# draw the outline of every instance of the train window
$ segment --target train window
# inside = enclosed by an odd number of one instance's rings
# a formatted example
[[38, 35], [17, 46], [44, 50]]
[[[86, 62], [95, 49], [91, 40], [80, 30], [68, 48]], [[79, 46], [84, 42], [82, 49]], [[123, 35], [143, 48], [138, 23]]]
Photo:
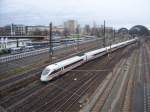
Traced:
[[51, 73], [54, 74], [58, 72], [62, 70], [60, 69], [62, 68], [58, 69]]
[[93, 55], [95, 55], [95, 56], [103, 53], [105, 51], [101, 52]]
[[63, 68], [67, 68], [79, 62], [83, 61], [83, 59], [82, 59], [78, 61], [68, 65]]
[[51, 71], [48, 69], [44, 69], [42, 73], [42, 75], [49, 75], [47, 74]]

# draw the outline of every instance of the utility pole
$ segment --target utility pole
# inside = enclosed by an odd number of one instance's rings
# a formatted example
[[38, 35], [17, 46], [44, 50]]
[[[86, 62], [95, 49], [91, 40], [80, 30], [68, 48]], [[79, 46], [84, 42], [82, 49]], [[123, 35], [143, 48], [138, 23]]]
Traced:
[[104, 23], [103, 36], [104, 36], [103, 43], [104, 48], [106, 46], [106, 42], [105, 31], [105, 21], [104, 19]]
[[10, 34], [12, 37], [14, 32], [13, 31], [13, 24], [11, 24], [11, 32]]
[[15, 46], [19, 47], [19, 39], [17, 37], [16, 42], [17, 40], [17, 45]]
[[114, 42], [115, 44], [115, 28], [113, 31]]
[[79, 52], [79, 25], [77, 28], [77, 52]]
[[53, 50], [52, 35], [52, 21], [49, 25], [49, 56], [50, 62], [52, 62]]

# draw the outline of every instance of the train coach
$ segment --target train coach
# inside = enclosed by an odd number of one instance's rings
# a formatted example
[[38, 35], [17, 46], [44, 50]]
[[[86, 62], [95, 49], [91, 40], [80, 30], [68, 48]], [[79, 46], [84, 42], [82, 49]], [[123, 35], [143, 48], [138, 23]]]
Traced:
[[54, 64], [48, 66], [44, 69], [42, 73], [41, 78], [40, 80], [44, 82], [51, 80], [56, 77], [61, 75], [62, 74], [63, 74], [81, 65], [86, 62], [94, 59], [103, 55], [107, 53], [106, 50], [107, 52], [106, 48], [101, 48], [103, 49], [100, 49], [92, 51], [86, 53], [82, 56], [76, 56], [65, 60]]
[[108, 48], [102, 48], [97, 50], [96, 50], [85, 53], [84, 52], [84, 56], [83, 56], [85, 61], [89, 61], [104, 55], [106, 54], [108, 50], [106, 49]]
[[60, 62], [50, 65], [45, 68], [42, 73], [41, 78], [40, 80], [45, 82], [46, 81], [52, 80], [54, 78], [58, 76], [67, 72], [67, 71], [71, 71], [70, 70], [75, 68], [79, 66], [83, 63], [84, 63], [84, 58], [79, 56], [75, 56], [75, 57], [70, 58]]
[[111, 49], [111, 51], [114, 51], [120, 48], [122, 48], [130, 44], [134, 43], [139, 39], [137, 38], [123, 42], [116, 44], [110, 46], [112, 47], [108, 46], [107, 49]]
[[116, 44], [114, 44], [114, 45], [99, 49], [85, 53], [84, 54], [83, 56], [76, 56], [65, 60], [54, 64], [52, 64], [46, 67], [43, 71], [41, 75], [41, 76], [40, 80], [44, 82], [46, 82], [52, 80], [52, 79], [61, 75], [81, 65], [86, 62], [94, 59], [104, 55], [108, 53], [109, 50], [114, 51], [120, 48], [124, 47], [137, 41], [137, 38], [130, 40]]

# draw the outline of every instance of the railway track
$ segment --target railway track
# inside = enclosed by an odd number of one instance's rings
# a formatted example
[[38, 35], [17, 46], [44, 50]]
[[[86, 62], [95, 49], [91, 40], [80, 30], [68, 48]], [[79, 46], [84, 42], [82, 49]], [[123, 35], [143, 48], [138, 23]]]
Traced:
[[120, 111], [123, 112], [133, 112], [132, 107], [133, 106], [132, 103], [133, 89], [135, 84], [135, 80], [137, 76], [136, 74], [138, 74], [138, 69], [137, 71], [138, 66], [137, 66], [139, 62], [139, 55], [140, 51], [138, 46], [137, 49], [133, 52], [133, 56], [131, 57], [134, 57], [131, 62], [130, 64], [130, 68], [128, 74], [129, 77], [127, 81], [126, 88], [126, 89], [123, 100]]
[[149, 44], [150, 42], [149, 42], [145, 44], [144, 43], [143, 55], [143, 59], [144, 65], [143, 63], [144, 71], [144, 112], [150, 112], [150, 69], [149, 71], [150, 67], [150, 64], [147, 63], [150, 62], [150, 56], [149, 58], [150, 53], [150, 49], [149, 51], [150, 47]]
[[[96, 95], [97, 93], [97, 92], [96, 90], [93, 94], [92, 92], [92, 96], [89, 98], [89, 102], [85, 102], [87, 103], [84, 105], [89, 104], [88, 107], [89, 108], [81, 108], [80, 112], [81, 111], [82, 112], [93, 111], [97, 112], [98, 111], [100, 107], [104, 104], [105, 99], [104, 96], [102, 98], [104, 99], [100, 101], [98, 98], [93, 98], [98, 95]], [[98, 86], [95, 90], [98, 88], [102, 89], [101, 90], [100, 94], [101, 94], [102, 97], [102, 94], [105, 95], [107, 98], [107, 94], [104, 94], [103, 94], [106, 89], [107, 88], [109, 90], [111, 90], [106, 87], [109, 87], [107, 86], [110, 81], [111, 82], [112, 79], [113, 81], [113, 78], [109, 76], [111, 75], [111, 76], [117, 73], [117, 71], [114, 71], [114, 68], [105, 79], [107, 81], [104, 81], [103, 79], [102, 84], [98, 85], [99, 87]], [[93, 104], [97, 104], [99, 108], [95, 108], [97, 109], [98, 109], [98, 110], [94, 110], [90, 108], [92, 108], [92, 106], [90, 106], [90, 102], [94, 102], [91, 100], [95, 99], [99, 101], [95, 103], [91, 103]], [[118, 67], [122, 66], [122, 63], [124, 63], [124, 59], [121, 59], [117, 65], [116, 64], [115, 68]], [[106, 86], [104, 86], [105, 84]]]
[[[40, 66], [46, 63], [48, 64], [49, 62], [49, 53], [47, 52], [48, 53], [39, 54], [41, 55], [36, 55], [31, 57], [27, 57], [20, 59], [5, 63], [2, 63], [0, 66], [0, 79], [6, 78], [13, 75], [12, 72], [10, 75], [9, 71], [10, 73], [12, 69], [15, 69], [20, 67], [22, 68], [23, 66], [23, 68], [28, 66], [31, 65], [33, 67], [32, 65], [40, 67], [39, 66], [40, 64]], [[80, 52], [87, 51], [99, 48], [100, 47], [102, 47], [102, 44], [99, 44], [99, 41], [93, 41], [93, 42], [86, 44], [88, 43], [81, 44], [79, 45], [79, 49], [75, 50], [75, 47], [77, 47], [76, 45], [67, 47], [68, 48], [61, 49], [57, 51], [54, 52], [54, 56], [58, 59], [65, 57], [67, 56], [65, 55], [72, 54], [75, 52], [76, 52], [76, 53], [80, 51]], [[40, 61], [39, 65], [36, 65], [38, 61], [39, 63]]]
[[[110, 71], [111, 72], [116, 63], [123, 58], [125, 54], [124, 50], [128, 48], [124, 48], [115, 52], [111, 55], [111, 59], [109, 60], [105, 57], [100, 58], [93, 61], [89, 62], [82, 66], [75, 69], [80, 71], [78, 72], [70, 71], [56, 80], [54, 80], [48, 83], [41, 83], [38, 78], [39, 73], [30, 74], [26, 74], [30, 77], [27, 78], [26, 75], [15, 77], [13, 79], [9, 79], [9, 80], [13, 80], [13, 83], [11, 83], [3, 82], [3, 84], [0, 88], [0, 105], [9, 112], [22, 111], [20, 112], [41, 111], [49, 111], [47, 112], [53, 111], [51, 112], [58, 111], [73, 111], [80, 110], [80, 106], [82, 106], [79, 102], [79, 100], [83, 98], [83, 96], [87, 96], [86, 100], [90, 96], [101, 83]], [[106, 71], [94, 72], [85, 72], [83, 71], [88, 69], [94, 70], [99, 70], [106, 69], [109, 67], [110, 69]], [[28, 82], [28, 78], [31, 79], [32, 80]], [[14, 87], [12, 86], [16, 86], [19, 85], [19, 87]], [[12, 88], [14, 89], [9, 89]]]
[[[67, 95], [71, 93], [73, 93], [66, 90], [73, 88], [74, 86], [74, 88], [78, 88], [77, 86], [78, 82], [79, 84], [84, 83], [79, 81], [74, 83], [73, 83], [68, 86], [68, 83], [58, 85], [58, 81], [57, 83], [53, 83], [51, 84], [46, 88], [41, 88], [44, 90], [40, 92], [36, 92], [35, 96], [31, 95], [31, 96], [26, 98], [26, 100], [21, 101], [18, 106], [21, 107], [19, 106], [26, 108], [22, 111], [25, 111], [33, 109], [33, 110], [38, 108], [40, 106], [44, 105], [45, 103], [47, 104], [50, 100], [55, 98], [57, 97], [59, 99], [62, 97], [60, 96], [62, 92], [66, 92], [64, 93], [67, 94]], [[89, 77], [84, 76], [85, 79]], [[65, 82], [60, 82], [63, 83]], [[34, 105], [36, 104], [37, 106]], [[43, 93], [44, 91], [44, 95]], [[14, 105], [13, 106], [14, 108]]]
[[[49, 59], [49, 54], [48, 56], [44, 58], [44, 59], [48, 60], [45, 62], [46, 61], [42, 61], [45, 63], [41, 65], [40, 64], [37, 68], [36, 66], [33, 70], [30, 70], [20, 74], [7, 74], [6, 72], [6, 74], [2, 72], [0, 75], [0, 87], [6, 84], [7, 82], [7, 84], [14, 81], [14, 80], [21, 79], [24, 77], [28, 76], [32, 74], [36, 74], [36, 72], [39, 72], [40, 73], [45, 67], [46, 66], [50, 64], [49, 61], [48, 63]], [[53, 60], [52, 64], [53, 63], [63, 60], [67, 58], [69, 58], [75, 55], [82, 53], [86, 51], [89, 51], [87, 46], [86, 49], [84, 49], [82, 48], [81, 50], [74, 53], [71, 53], [71, 54], [66, 56], [66, 53], [62, 53], [61, 55], [56, 55], [57, 58]], [[17, 62], [18, 63], [23, 63], [25, 59], [22, 59]], [[91, 46], [91, 50], [95, 49], [96, 48], [92, 48]], [[41, 58], [40, 58], [40, 60], [44, 60]], [[8, 70], [4, 70], [2, 71], [6, 71]]]
[[[113, 101], [110, 101], [114, 98], [109, 98], [110, 95], [114, 93], [110, 93], [112, 92], [112, 90], [116, 84], [116, 83], [119, 78], [120, 76], [121, 78], [121, 72], [123, 75], [124, 71], [124, 68], [126, 68], [126, 64], [128, 59], [130, 56], [132, 52], [131, 51], [132, 48], [134, 49], [134, 47], [131, 47], [130, 49], [125, 49], [127, 50], [126, 52], [126, 56], [125, 54], [123, 59], [122, 57], [122, 60], [117, 64], [119, 65], [115, 67], [116, 69], [115, 68], [111, 74], [110, 73], [111, 77], [107, 79], [109, 80], [108, 82], [101, 90], [101, 95], [100, 93], [98, 100], [97, 98], [97, 103], [96, 101], [94, 106], [93, 104], [93, 108], [89, 111], [99, 112], [100, 111], [104, 112], [102, 111], [109, 111], [110, 108], [111, 110], [111, 102]], [[115, 93], [117, 94], [116, 91]], [[85, 109], [84, 111], [86, 111]]]
[[[58, 99], [51, 101], [51, 104], [53, 101], [53, 105], [49, 105], [46, 109], [46, 107], [42, 108], [43, 110], [41, 111], [46, 112], [53, 111], [51, 112], [61, 111], [63, 109], [67, 109], [65, 108], [69, 106], [67, 105], [72, 105], [72, 103], [73, 103], [79, 99], [89, 88], [94, 82], [92, 81], [95, 81], [96, 77], [96, 75], [92, 74], [92, 77], [88, 78], [88, 80], [84, 81], [84, 83], [79, 87], [77, 87], [77, 88], [73, 90], [72, 94], [70, 96], [66, 95], [62, 95], [64, 96], [59, 100], [59, 98], [60, 96], [57, 97]], [[41, 110], [42, 109], [37, 110], [40, 112]]]
[[[74, 108], [72, 108], [72, 105], [77, 105], [78, 103], [79, 98], [83, 95], [82, 94], [88, 93], [88, 91], [91, 91], [91, 88], [96, 87], [100, 84], [101, 81], [102, 83], [102, 77], [99, 77], [103, 74], [99, 75], [100, 74], [96, 72], [95, 80], [94, 78], [92, 81], [91, 78], [88, 80], [87, 81], [91, 80], [91, 83], [90, 83], [86, 86], [82, 88], [84, 89], [79, 88], [73, 93], [79, 93], [77, 94], [72, 94], [68, 99], [68, 94], [66, 97], [67, 99], [63, 98], [65, 99], [61, 98], [61, 100], [64, 100], [60, 102], [60, 101], [59, 99], [54, 101], [57, 103], [52, 102], [55, 104], [47, 105], [49, 107], [43, 107], [43, 110], [39, 109], [39, 112], [42, 111], [49, 111], [47, 112], [52, 111], [52, 112], [59, 111], [76, 111], [76, 108], [78, 109], [81, 109], [76, 107], [78, 107], [79, 107], [79, 105]], [[97, 85], [95, 84], [97, 81]], [[62, 104], [60, 103], [65, 102]], [[95, 74], [91, 75], [94, 76], [94, 75]], [[82, 87], [81, 85], [80, 87]], [[58, 104], [58, 108], [57, 106]]]

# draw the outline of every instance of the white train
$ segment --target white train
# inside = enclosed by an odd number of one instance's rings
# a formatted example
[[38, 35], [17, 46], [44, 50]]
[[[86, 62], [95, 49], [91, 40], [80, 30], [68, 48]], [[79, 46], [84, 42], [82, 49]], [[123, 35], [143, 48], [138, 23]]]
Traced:
[[130, 40], [116, 44], [103, 48], [92, 51], [86, 53], [85, 52], [83, 56], [75, 56], [73, 57], [62, 61], [54, 64], [52, 64], [48, 66], [43, 70], [40, 80], [44, 82], [46, 82], [52, 80], [52, 79], [61, 75], [81, 65], [86, 62], [94, 59], [106, 54], [111, 50], [111, 52], [112, 52], [120, 48], [124, 47], [137, 41], [137, 38]]

